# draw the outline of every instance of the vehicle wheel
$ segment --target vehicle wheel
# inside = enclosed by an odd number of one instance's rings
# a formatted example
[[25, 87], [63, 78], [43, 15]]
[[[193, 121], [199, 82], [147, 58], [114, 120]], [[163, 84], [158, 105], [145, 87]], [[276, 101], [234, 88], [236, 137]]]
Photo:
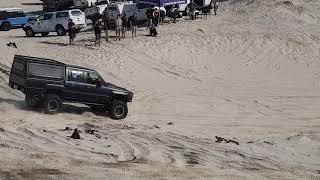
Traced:
[[61, 25], [57, 25], [56, 30], [58, 36], [62, 36], [66, 35], [66, 32], [63, 26]]
[[52, 94], [48, 94], [50, 95], [47, 95], [45, 102], [44, 101], [45, 112], [49, 114], [55, 114], [59, 113], [62, 109], [62, 101], [58, 95]]
[[11, 30], [11, 24], [8, 22], [4, 22], [1, 27], [2, 30], [7, 31]]
[[127, 116], [128, 112], [128, 108], [126, 103], [121, 101], [116, 101], [118, 100], [114, 101], [111, 105], [108, 110], [109, 115], [111, 119], [120, 120], [118, 119], [123, 119]]
[[41, 106], [41, 100], [40, 100], [36, 98], [32, 95], [28, 94], [26, 94], [25, 98], [25, 102], [27, 106], [32, 108], [36, 108]]
[[49, 35], [49, 32], [45, 32], [41, 33], [42, 37], [45, 37]]
[[26, 36], [29, 37], [34, 37], [35, 35], [34, 31], [30, 28], [29, 27], [25, 29]]

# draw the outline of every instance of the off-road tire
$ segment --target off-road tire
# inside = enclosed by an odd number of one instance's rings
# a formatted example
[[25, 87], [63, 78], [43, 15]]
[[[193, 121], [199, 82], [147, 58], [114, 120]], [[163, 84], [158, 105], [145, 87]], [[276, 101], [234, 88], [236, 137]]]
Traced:
[[49, 35], [49, 32], [45, 32], [41, 33], [42, 37], [45, 37]]
[[62, 25], [57, 25], [56, 28], [55, 27], [58, 36], [65, 36], [66, 35], [66, 31]]
[[11, 24], [9, 22], [5, 22], [1, 25], [1, 29], [5, 31], [10, 31], [11, 29]]
[[54, 94], [48, 94], [44, 102], [45, 113], [46, 112], [48, 114], [56, 114], [60, 112], [61, 112], [63, 104], [62, 105], [62, 101], [58, 95]]
[[25, 102], [27, 106], [33, 108], [37, 108], [41, 106], [42, 105], [42, 101], [38, 99], [36, 99], [33, 95], [29, 94], [26, 94], [25, 98]]
[[114, 100], [108, 109], [108, 113], [111, 119], [119, 120], [122, 119], [126, 118], [126, 117], [128, 113], [128, 108], [126, 103], [122, 101], [115, 100], [115, 102]]
[[32, 28], [28, 27], [26, 29], [25, 27], [25, 32], [27, 37], [34, 37], [35, 35], [34, 30], [33, 32]]

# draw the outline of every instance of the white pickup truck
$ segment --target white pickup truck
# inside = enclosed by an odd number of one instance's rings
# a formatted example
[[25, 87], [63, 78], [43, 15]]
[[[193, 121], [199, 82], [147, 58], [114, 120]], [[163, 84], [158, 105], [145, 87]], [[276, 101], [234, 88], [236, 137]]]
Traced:
[[76, 26], [78, 26], [80, 29], [85, 27], [86, 25], [85, 15], [84, 14], [81, 10], [77, 9], [72, 9], [74, 10], [69, 10], [56, 12], [52, 12], [46, 13], [41, 15], [36, 18], [30, 18], [28, 22], [24, 25], [24, 30], [26, 34], [27, 37], [32, 37], [39, 33], [43, 35], [41, 36], [46, 36], [51, 32], [57, 32], [58, 35], [61, 36], [65, 35], [68, 30], [68, 19], [72, 19]]

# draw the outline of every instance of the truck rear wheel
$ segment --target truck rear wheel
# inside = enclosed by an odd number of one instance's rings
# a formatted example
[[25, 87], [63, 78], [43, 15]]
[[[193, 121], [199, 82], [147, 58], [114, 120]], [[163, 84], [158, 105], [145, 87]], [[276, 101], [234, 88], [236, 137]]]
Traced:
[[108, 109], [108, 112], [111, 119], [113, 119], [118, 120], [123, 119], [127, 116], [128, 112], [128, 108], [126, 103], [122, 101], [115, 100]]
[[66, 32], [63, 26], [61, 25], [57, 25], [56, 27], [56, 31], [58, 36], [62, 36], [66, 35]]
[[56, 114], [60, 112], [61, 112], [62, 108], [62, 101], [58, 95], [52, 94], [48, 94], [44, 102], [45, 112], [49, 114]]
[[25, 102], [28, 107], [35, 108], [40, 107], [42, 102], [40, 101], [42, 100], [38, 99], [32, 95], [28, 94], [26, 94], [25, 98]]
[[7, 31], [11, 30], [11, 24], [9, 22], [5, 22], [1, 25], [1, 29], [5, 31]]

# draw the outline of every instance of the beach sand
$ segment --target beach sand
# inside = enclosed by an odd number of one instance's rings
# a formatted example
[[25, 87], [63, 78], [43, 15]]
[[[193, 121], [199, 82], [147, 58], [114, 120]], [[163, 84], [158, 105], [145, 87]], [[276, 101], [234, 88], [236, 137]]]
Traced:
[[[320, 24], [320, 1], [293, 0], [289, 3], [278, 0], [232, 0], [219, 3], [218, 17], [211, 15], [207, 20], [199, 18], [195, 21], [180, 19], [178, 23], [159, 26], [159, 36], [155, 38], [146, 36], [148, 32], [143, 28], [138, 28], [138, 37], [108, 43], [103, 40], [100, 48], [94, 46], [94, 33], [90, 31], [78, 34], [74, 46], [68, 45], [68, 36], [60, 37], [53, 33], [46, 37], [26, 38], [22, 29], [16, 29], [8, 32], [0, 31], [0, 179], [190, 179], [320, 179], [320, 86], [319, 82], [320, 72]], [[41, 109], [33, 110], [26, 107], [23, 94], [8, 87], [8, 74], [15, 54], [25, 55], [55, 59], [65, 63], [88, 67], [97, 70], [106, 81], [127, 88], [135, 93], [133, 102], [129, 104], [129, 113], [127, 118], [119, 121], [113, 120], [101, 114], [95, 114], [88, 107], [71, 104], [66, 104], [62, 113], [55, 115], [44, 114]], [[64, 131], [65, 127], [80, 129], [81, 140], [70, 139], [73, 130]], [[216, 142], [216, 135], [239, 143]], [[6, 47], [7, 42], [17, 42], [18, 49]], [[23, 1], [8, 0], [11, 5], [19, 6]], [[35, 11], [42, 7], [23, 6], [30, 11]], [[85, 129], [96, 129], [96, 134], [85, 133]]]

